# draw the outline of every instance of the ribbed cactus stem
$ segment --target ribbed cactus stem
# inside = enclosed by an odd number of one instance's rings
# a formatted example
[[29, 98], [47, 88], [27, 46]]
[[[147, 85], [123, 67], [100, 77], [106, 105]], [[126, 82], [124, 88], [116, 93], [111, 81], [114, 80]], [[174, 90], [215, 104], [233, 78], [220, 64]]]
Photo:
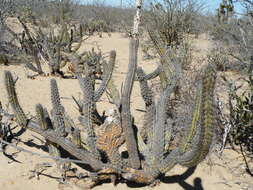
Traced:
[[196, 92], [195, 103], [192, 118], [191, 125], [190, 125], [188, 130], [187, 131], [188, 135], [186, 135], [185, 139], [182, 141], [185, 143], [182, 143], [180, 149], [182, 152], [186, 152], [189, 148], [189, 146], [190, 146], [195, 134], [196, 134], [197, 126], [199, 123], [201, 111], [202, 93], [202, 89], [200, 88], [198, 88]]
[[145, 76], [146, 76], [142, 68], [140, 67], [138, 67], [136, 71], [137, 76], [140, 86], [141, 94], [146, 106], [148, 106], [152, 104], [153, 102], [153, 94], [150, 88], [149, 88], [147, 80], [146, 81]]
[[19, 103], [15, 89], [15, 85], [11, 72], [7, 71], [5, 71], [5, 84], [8, 95], [8, 98], [13, 110], [18, 123], [21, 127], [26, 127], [28, 120], [26, 116]]
[[44, 109], [41, 104], [37, 104], [35, 108], [36, 110], [36, 118], [38, 122], [39, 126], [40, 124], [41, 129], [46, 130], [48, 129], [48, 125], [46, 119], [45, 112], [44, 114]]
[[139, 81], [141, 93], [143, 99], [146, 107], [146, 112], [144, 116], [144, 124], [142, 128], [141, 129], [141, 133], [140, 133], [143, 139], [143, 140], [147, 140], [148, 147], [151, 149], [152, 147], [152, 143], [149, 143], [153, 137], [153, 128], [155, 117], [156, 110], [155, 109], [153, 93], [149, 86], [148, 87], [148, 82], [147, 82], [145, 73], [144, 72], [141, 67], [138, 67], [136, 71], [137, 79]]
[[[110, 54], [110, 58], [109, 62], [108, 67], [104, 67], [103, 75], [102, 76], [102, 80], [103, 78], [101, 85], [100, 83], [100, 87], [95, 91], [94, 97], [94, 101], [97, 102], [101, 97], [106, 89], [107, 86], [112, 76], [112, 73], [115, 65], [116, 55], [116, 51], [111, 51]], [[104, 64], [106, 64], [105, 62]]]
[[163, 159], [159, 165], [159, 171], [164, 174], [165, 174], [175, 166], [178, 162], [178, 158], [180, 154], [180, 153], [178, 149], [175, 149], [173, 150]]
[[161, 162], [164, 158], [165, 149], [165, 138], [166, 122], [167, 118], [166, 113], [166, 108], [168, 104], [168, 99], [169, 101], [170, 96], [174, 89], [174, 86], [172, 86], [168, 85], [165, 90], [165, 91], [161, 93], [160, 99], [158, 101], [156, 108], [156, 117], [154, 129], [153, 143], [152, 150], [153, 148], [154, 162], [154, 166], [158, 168]]
[[[196, 134], [191, 145], [191, 150], [189, 150], [184, 154], [182, 156], [181, 161], [179, 161], [180, 164], [189, 167], [195, 166], [196, 165], [204, 159], [208, 153], [212, 142], [213, 134], [213, 129], [215, 125], [215, 121], [214, 114], [215, 116], [214, 95], [214, 90], [216, 78], [216, 70], [210, 65], [209, 64], [204, 73], [202, 81], [202, 86], [201, 105], [201, 109], [196, 109], [200, 111], [200, 116], [195, 115], [195, 119], [194, 117], [193, 120], [194, 122], [191, 124], [197, 124], [198, 123], [194, 121], [198, 117], [200, 117], [199, 125], [196, 129]], [[187, 146], [183, 146], [185, 151], [185, 149], [189, 146], [187, 144]], [[188, 137], [188, 141], [190, 136], [192, 136], [191, 131], [189, 136]], [[192, 126], [193, 130], [196, 126]], [[197, 105], [198, 103], [200, 101], [197, 101]], [[187, 143], [189, 142], [185, 142], [183, 143]]]
[[[37, 104], [35, 108], [36, 110], [36, 118], [38, 122], [38, 124], [42, 130], [52, 129], [51, 121], [47, 112], [43, 107], [41, 104]], [[48, 140], [46, 140], [46, 145], [48, 146], [49, 154], [52, 156], [56, 157], [60, 157], [60, 151], [58, 147], [59, 146], [54, 143], [53, 143]]]
[[64, 112], [65, 112], [64, 108], [61, 104], [60, 97], [57, 84], [55, 79], [51, 79], [50, 83], [51, 87], [51, 101], [53, 109], [52, 110], [53, 120], [53, 124], [54, 128], [58, 133], [59, 135], [64, 136], [66, 135], [64, 119]]
[[[107, 87], [107, 93], [115, 105], [119, 108], [120, 106], [120, 94], [114, 82], [113, 78], [112, 76], [108, 82]], [[103, 66], [105, 70], [109, 70], [110, 69], [108, 64], [103, 64]]]
[[204, 75], [203, 82], [203, 110], [202, 115], [203, 113], [203, 118], [201, 123], [205, 129], [204, 131], [204, 135], [203, 146], [199, 159], [199, 161], [203, 160], [205, 158], [209, 151], [212, 141], [214, 129], [215, 123], [216, 125], [215, 116], [215, 112], [214, 97], [214, 93], [216, 78], [216, 70], [210, 65], [209, 65], [206, 70]]
[[129, 59], [128, 72], [125, 81], [123, 89], [121, 102], [122, 108], [121, 116], [122, 126], [124, 132], [126, 143], [127, 148], [129, 155], [130, 166], [135, 169], [141, 168], [140, 167], [140, 161], [135, 134], [133, 128], [132, 118], [130, 110], [130, 99], [132, 91], [136, 68], [137, 68], [137, 60], [138, 44], [138, 40], [130, 38], [129, 55]]
[[145, 76], [145, 80], [150, 80], [155, 78], [158, 77], [162, 70], [162, 68], [160, 64], [154, 71], [150, 73]]
[[37, 46], [36, 42], [31, 35], [31, 34], [28, 28], [24, 22], [19, 18], [21, 17], [18, 17], [18, 19], [22, 26], [28, 38], [28, 45], [30, 50], [31, 50], [34, 57], [34, 60], [37, 67], [36, 70], [39, 74], [43, 74], [43, 73], [40, 61], [39, 62], [38, 51], [38, 47], [35, 46]]
[[82, 146], [81, 138], [80, 131], [79, 129], [75, 128], [71, 135], [72, 139], [71, 137], [72, 144], [73, 143], [79, 148], [83, 147]]
[[94, 129], [94, 124], [92, 116], [93, 116], [95, 108], [95, 104], [93, 100], [94, 94], [93, 85], [92, 87], [91, 79], [88, 77], [82, 78], [79, 74], [77, 77], [82, 91], [83, 93], [82, 114], [83, 114], [80, 118], [81, 123], [83, 126], [83, 131], [86, 131], [87, 135], [87, 139], [86, 139], [88, 147], [90, 148], [91, 152], [93, 152], [96, 157], [97, 158], [101, 157], [95, 145], [96, 143]]

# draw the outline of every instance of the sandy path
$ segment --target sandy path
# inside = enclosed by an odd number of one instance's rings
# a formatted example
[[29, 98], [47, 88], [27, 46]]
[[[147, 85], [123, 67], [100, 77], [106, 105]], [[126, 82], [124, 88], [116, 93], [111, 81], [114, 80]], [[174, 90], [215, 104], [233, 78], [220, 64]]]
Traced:
[[[193, 174], [184, 181], [184, 176], [176, 176], [168, 178], [166, 183], [162, 183], [153, 189], [167, 189], [180, 190], [185, 189], [189, 190], [196, 189], [215, 190], [219, 189], [224, 190], [237, 190], [242, 188], [242, 183], [247, 182], [251, 179], [242, 173], [244, 171], [240, 155], [231, 151], [225, 151], [223, 157], [224, 161], [220, 160], [217, 156], [213, 155], [200, 164]], [[8, 159], [0, 153], [0, 189], [11, 190], [38, 190], [42, 189], [53, 190], [58, 189], [58, 182], [54, 179], [41, 175], [40, 180], [34, 179], [28, 180], [30, 170], [34, 169], [35, 164], [45, 162], [55, 163], [53, 161], [32, 156], [26, 153], [18, 153], [16, 159], [22, 163], [8, 163]], [[25, 75], [24, 70], [21, 66], [0, 66], [0, 99], [4, 105], [8, 103], [3, 80], [3, 70], [9, 70], [19, 77], [17, 85], [17, 91], [19, 98], [21, 104], [26, 113], [34, 115], [34, 104], [41, 103], [49, 109], [51, 108], [49, 82], [51, 77], [39, 77], [34, 80], [27, 79]], [[128, 59], [128, 46], [129, 42], [127, 38], [122, 38], [120, 34], [113, 34], [111, 38], [105, 35], [101, 38], [93, 37], [87, 41], [93, 45], [95, 41], [101, 48], [104, 53], [114, 49], [117, 51], [117, 68], [113, 76], [119, 89], [124, 80], [124, 76], [127, 71]], [[77, 97], [80, 96], [80, 89], [76, 80], [68, 79], [62, 79], [56, 78], [60, 91], [62, 102], [68, 114], [76, 121], [78, 113], [71, 98], [72, 94]], [[143, 102], [139, 94], [139, 90], [138, 83], [135, 83], [131, 101], [132, 103], [132, 112], [136, 118], [137, 125], [141, 124], [142, 114], [135, 109], [144, 109]], [[211, 45], [209, 40], [205, 36], [201, 36], [199, 40], [194, 40], [194, 47], [198, 49], [195, 56], [202, 56]], [[139, 65], [144, 66], [145, 71], [149, 72], [156, 68], [152, 61], [143, 61], [141, 58], [141, 52], [139, 52]], [[100, 112], [113, 106], [108, 101], [106, 96], [102, 96], [102, 102], [98, 102], [98, 108]], [[116, 188], [111, 184], [104, 184], [94, 189], [128, 189], [127, 184], [119, 184]], [[177, 166], [171, 170], [168, 174], [170, 176], [183, 174], [187, 169]], [[55, 177], [59, 177], [59, 173], [55, 166], [45, 171], [44, 173]], [[35, 139], [31, 135], [39, 136], [28, 131], [21, 136], [22, 141], [26, 141], [30, 139]], [[19, 145], [35, 152], [47, 154], [41, 150], [24, 145], [21, 142]], [[13, 148], [8, 147], [6, 152], [16, 152]], [[63, 189], [78, 189], [73, 186], [71, 187], [66, 187]], [[41, 141], [35, 140], [33, 142], [40, 145]], [[232, 167], [238, 167], [236, 171], [232, 171]], [[89, 43], [84, 49], [90, 47]], [[151, 187], [143, 187], [143, 189], [148, 189]], [[229, 164], [229, 167], [226, 167], [225, 163]]]

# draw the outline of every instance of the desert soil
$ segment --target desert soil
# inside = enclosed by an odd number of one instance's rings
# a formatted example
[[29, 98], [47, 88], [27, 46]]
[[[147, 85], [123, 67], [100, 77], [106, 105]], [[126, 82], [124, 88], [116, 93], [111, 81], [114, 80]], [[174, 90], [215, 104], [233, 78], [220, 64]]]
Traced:
[[[252, 178], [245, 172], [245, 166], [241, 155], [231, 150], [225, 150], [220, 158], [217, 153], [213, 153], [194, 170], [177, 166], [165, 175], [169, 176], [163, 181], [153, 189], [194, 190], [192, 189], [209, 190], [235, 190], [244, 189], [253, 190]], [[13, 162], [0, 152], [0, 189], [9, 190], [40, 190], [44, 189], [51, 190], [55, 190], [59, 188], [67, 189], [80, 189], [72, 184], [60, 186], [56, 179], [60, 178], [60, 174], [54, 161], [31, 155], [27, 153], [21, 152], [16, 154], [14, 158], [20, 162]], [[4, 70], [8, 70], [12, 72], [14, 76], [19, 76], [16, 87], [20, 103], [24, 110], [29, 116], [33, 116], [35, 111], [35, 104], [40, 103], [51, 110], [50, 95], [50, 77], [37, 77], [35, 80], [27, 79], [25, 69], [21, 66], [0, 66], [0, 99], [5, 107], [8, 103], [3, 76]], [[114, 32], [111, 37], [103, 34], [103, 38], [91, 37], [82, 48], [82, 50], [98, 45], [104, 53], [114, 50], [117, 50], [117, 68], [113, 75], [119, 90], [124, 80], [124, 77], [127, 71], [128, 59], [128, 48], [129, 40]], [[66, 79], [56, 78], [63, 104], [68, 114], [77, 122], [78, 112], [74, 103], [70, 96], [78, 97], [82, 95], [77, 81], [73, 79]], [[18, 137], [22, 140], [17, 145], [31, 151], [46, 155], [47, 153], [42, 150], [43, 145], [41, 141], [33, 137], [43, 138], [29, 131], [27, 131]], [[194, 59], [202, 59], [212, 46], [212, 42], [207, 35], [202, 35], [197, 39], [193, 39]], [[132, 112], [138, 125], [142, 125], [142, 120], [143, 114], [137, 110], [144, 108], [143, 101], [140, 95], [138, 83], [135, 83], [131, 100]], [[35, 178], [29, 179], [29, 177], [36, 164], [47, 162], [55, 165], [44, 171], [39, 180]], [[142, 60], [142, 52], [139, 50], [139, 66], [143, 66], [146, 72], [150, 72], [156, 67], [154, 60], [146, 61]], [[131, 189], [125, 184], [119, 184], [115, 187], [111, 184], [106, 183], [93, 188], [102, 190], [111, 189]], [[113, 107], [109, 102], [105, 94], [97, 105], [100, 112]], [[15, 149], [7, 146], [6, 153], [9, 154], [17, 152]], [[140, 189], [148, 189], [152, 187], [134, 187]], [[73, 164], [72, 167], [78, 167]]]

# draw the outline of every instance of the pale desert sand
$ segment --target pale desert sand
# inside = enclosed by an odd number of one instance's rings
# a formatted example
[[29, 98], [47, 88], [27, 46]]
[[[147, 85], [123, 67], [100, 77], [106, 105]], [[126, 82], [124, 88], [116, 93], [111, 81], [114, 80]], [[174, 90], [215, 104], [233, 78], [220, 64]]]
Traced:
[[[160, 190], [167, 189], [180, 190], [191, 190], [195, 189], [204, 190], [234, 190], [245, 189], [252, 190], [253, 186], [252, 179], [249, 175], [245, 173], [245, 166], [242, 160], [242, 155], [230, 150], [225, 150], [221, 158], [214, 153], [208, 156], [206, 160], [199, 165], [195, 171], [190, 170], [186, 173], [187, 168], [177, 166], [167, 173], [168, 178], [166, 182], [162, 182], [153, 189]], [[40, 190], [45, 189], [50, 190], [54, 190], [59, 188], [58, 182], [54, 178], [58, 178], [60, 175], [53, 160], [41, 158], [22, 152], [15, 157], [20, 163], [14, 162], [8, 163], [11, 161], [1, 153], [0, 156], [0, 190]], [[20, 103], [26, 113], [34, 116], [35, 104], [40, 103], [50, 110], [51, 106], [50, 99], [50, 88], [49, 83], [51, 77], [37, 77], [35, 80], [27, 79], [24, 70], [22, 66], [0, 66], [0, 99], [4, 105], [8, 104], [3, 76], [4, 70], [10, 70], [14, 75], [19, 77], [16, 87]], [[83, 48], [88, 48], [95, 44], [95, 42], [99, 45], [103, 52], [108, 52], [111, 50], [117, 50], [117, 68], [113, 75], [117, 85], [120, 88], [127, 70], [128, 60], [128, 48], [129, 40], [120, 36], [120, 34], [116, 33], [109, 37], [105, 34], [103, 38], [93, 37], [88, 40], [89, 44]], [[62, 104], [64, 105], [67, 112], [75, 121], [77, 120], [78, 112], [71, 98], [72, 95], [80, 97], [80, 89], [77, 81], [73, 79], [64, 79], [56, 78], [62, 99]], [[131, 100], [132, 112], [135, 117], [136, 124], [141, 126], [142, 114], [135, 109], [143, 109], [144, 107], [139, 91], [138, 83], [135, 83]], [[194, 55], [196, 59], [203, 57], [212, 46], [211, 42], [206, 35], [202, 35], [193, 41]], [[55, 165], [43, 172], [45, 175], [40, 175], [40, 181], [35, 178], [28, 179], [31, 174], [29, 171], [34, 169], [36, 164], [48, 162]], [[144, 67], [145, 71], [150, 72], [156, 67], [154, 60], [150, 61], [143, 61], [141, 51], [139, 51], [139, 65]], [[23, 142], [34, 139], [32, 142], [38, 145], [42, 145], [40, 141], [33, 137], [38, 135], [26, 130], [20, 137]], [[119, 184], [115, 187], [111, 184], [102, 184], [93, 189], [131, 189], [125, 184]], [[114, 107], [108, 101], [106, 96], [104, 95], [98, 104], [98, 108], [100, 112], [109, 108]], [[48, 154], [40, 149], [34, 147], [30, 147], [21, 142], [18, 146], [43, 154]], [[68, 186], [64, 186], [63, 189], [80, 189], [72, 184]], [[16, 152], [16, 150], [8, 146], [5, 152], [10, 153]], [[151, 189], [151, 187], [136, 187], [133, 189]], [[53, 178], [48, 177], [46, 175], [53, 176]]]

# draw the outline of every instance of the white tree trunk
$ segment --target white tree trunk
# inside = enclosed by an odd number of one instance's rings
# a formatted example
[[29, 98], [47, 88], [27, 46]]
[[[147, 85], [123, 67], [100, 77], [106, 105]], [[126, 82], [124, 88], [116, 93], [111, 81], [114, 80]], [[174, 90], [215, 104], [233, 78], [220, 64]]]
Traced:
[[136, 7], [137, 11], [136, 9], [136, 14], [134, 18], [133, 32], [133, 36], [134, 38], [138, 38], [139, 32], [139, 28], [141, 17], [141, 10], [143, 2], [143, 0], [136, 0]]

